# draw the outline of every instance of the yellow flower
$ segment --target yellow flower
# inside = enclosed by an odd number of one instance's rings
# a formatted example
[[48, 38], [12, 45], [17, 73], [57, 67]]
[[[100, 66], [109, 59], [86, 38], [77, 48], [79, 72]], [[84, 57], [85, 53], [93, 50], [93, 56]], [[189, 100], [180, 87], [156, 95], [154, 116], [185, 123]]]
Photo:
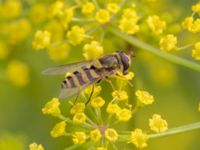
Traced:
[[[65, 35], [65, 31], [62, 24], [57, 20], [53, 19], [52, 19], [48, 21], [48, 24], [46, 24], [45, 29], [47, 31], [50, 33], [50, 38], [52, 39], [49, 39], [53, 42], [51, 43], [61, 43], [61, 42], [63, 39]], [[53, 45], [55, 44], [51, 44]]]
[[90, 60], [96, 58], [97, 58], [103, 54], [103, 48], [98, 41], [91, 41], [91, 43], [85, 44], [83, 48], [83, 53], [84, 51], [83, 56], [84, 56], [86, 60]]
[[68, 24], [72, 21], [74, 14], [74, 12], [72, 8], [65, 8], [63, 13], [60, 17], [63, 24], [65, 28], [66, 30], [68, 26]]
[[174, 35], [170, 34], [166, 35], [165, 37], [161, 38], [159, 43], [160, 47], [161, 50], [169, 52], [170, 51], [174, 49], [176, 49], [177, 45], [177, 39]]
[[80, 113], [84, 112], [85, 108], [85, 104], [80, 102], [78, 103], [77, 103], [71, 108], [70, 112], [71, 114]]
[[146, 143], [148, 139], [148, 136], [144, 133], [143, 133], [141, 129], [136, 129], [132, 132], [131, 133], [131, 137], [130, 142], [134, 144], [136, 147], [141, 149], [147, 146], [147, 143]]
[[137, 90], [135, 94], [136, 94], [137, 99], [140, 105], [148, 105], [153, 103], [154, 101], [154, 97], [146, 91], [142, 90]]
[[197, 19], [193, 22], [193, 25], [190, 32], [195, 33], [196, 33], [200, 32], [200, 19], [199, 18]]
[[123, 14], [120, 20], [119, 27], [119, 29], [123, 32], [127, 34], [134, 34], [139, 31], [139, 27], [137, 23], [138, 23], [139, 17], [137, 15], [135, 10], [130, 8], [126, 8], [128, 9], [123, 10]]
[[107, 148], [103, 147], [98, 147], [94, 150], [109, 150]]
[[187, 19], [186, 17], [182, 23], [182, 26], [183, 28], [188, 30], [191, 31], [193, 26], [193, 21], [194, 21], [193, 17], [187, 17]]
[[109, 114], [114, 114], [118, 113], [121, 109], [117, 104], [109, 103], [106, 110]]
[[17, 21], [10, 24], [9, 27], [9, 42], [12, 44], [17, 44], [23, 40], [27, 38], [26, 37], [30, 34], [31, 30], [31, 26], [30, 22], [26, 19], [21, 19]]
[[49, 114], [56, 117], [60, 115], [61, 113], [60, 108], [59, 107], [60, 103], [58, 98], [53, 98], [51, 101], [47, 102], [43, 108], [42, 109], [43, 114]]
[[64, 2], [62, 1], [56, 0], [58, 1], [56, 1], [52, 4], [49, 6], [48, 11], [49, 9], [48, 13], [50, 17], [58, 16], [62, 14], [63, 12], [64, 6]]
[[29, 145], [29, 150], [44, 150], [43, 146], [41, 144], [33, 143]]
[[147, 23], [149, 27], [153, 32], [154, 34], [158, 35], [163, 33], [163, 29], [164, 31], [166, 27], [166, 22], [161, 20], [160, 20], [159, 16], [155, 15], [151, 16], [150, 15], [147, 19]]
[[108, 3], [107, 8], [110, 12], [114, 14], [118, 12], [120, 9], [120, 7], [115, 3]]
[[33, 47], [37, 50], [43, 49], [48, 47], [50, 44], [51, 38], [51, 34], [47, 31], [40, 31], [40, 30], [36, 32], [34, 40], [32, 43]]
[[86, 116], [84, 113], [76, 113], [73, 117], [73, 122], [76, 124], [81, 124], [85, 122], [87, 117]]
[[[101, 90], [102, 90], [101, 86], [97, 85], [99, 86], [95, 85], [94, 86], [93, 97], [94, 97], [100, 94]], [[94, 85], [90, 86], [84, 90], [84, 93], [88, 95], [90, 95], [92, 91], [93, 86]]]
[[108, 10], [104, 9], [101, 9], [97, 11], [96, 15], [96, 19], [100, 24], [104, 24], [109, 22], [110, 20], [110, 14]]
[[66, 135], [66, 131], [65, 130], [66, 126], [66, 122], [64, 121], [60, 121], [62, 122], [57, 123], [53, 128], [50, 133], [53, 138], [55, 138]]
[[96, 97], [92, 99], [91, 102], [90, 102], [92, 107], [96, 108], [100, 108], [105, 104], [105, 100], [101, 97]]
[[134, 79], [132, 78], [136, 75], [132, 72], [127, 72], [129, 73], [124, 75], [120, 70], [118, 73], [117, 71], [117, 75], [128, 81]]
[[132, 112], [128, 109], [124, 108], [125, 109], [121, 109], [119, 112], [118, 111], [116, 115], [118, 120], [121, 121], [125, 122], [130, 120], [132, 116]]
[[200, 2], [198, 2], [198, 3], [192, 6], [192, 11], [198, 13], [200, 13]]
[[85, 143], [86, 139], [87, 138], [85, 133], [83, 132], [75, 132], [72, 136], [73, 138], [72, 139], [75, 145], [76, 144], [81, 144]]
[[9, 56], [10, 51], [7, 44], [4, 42], [0, 41], [0, 59], [3, 59], [7, 58], [8, 54]]
[[85, 29], [76, 25], [77, 26], [73, 26], [70, 31], [67, 32], [67, 37], [69, 41], [69, 43], [73, 45], [74, 46], [79, 44], [83, 41], [85, 32]]
[[118, 134], [116, 130], [111, 128], [107, 128], [105, 131], [105, 138], [110, 142], [115, 142], [118, 138]]
[[10, 62], [7, 67], [6, 72], [8, 80], [10, 80], [14, 85], [19, 86], [24, 86], [28, 84], [29, 80], [29, 69], [27, 65], [19, 61], [15, 60], [14, 60]]
[[57, 61], [63, 60], [67, 58], [69, 54], [69, 47], [67, 43], [60, 43], [58, 44], [54, 45], [56, 46], [52, 46], [48, 48], [48, 52], [49, 56], [52, 60]]
[[92, 14], [93, 13], [95, 9], [95, 5], [91, 2], [88, 2], [82, 5], [81, 13], [82, 12], [84, 14]]
[[119, 91], [116, 90], [112, 92], [112, 94], [113, 98], [119, 101], [127, 101], [128, 99], [128, 95], [126, 91], [121, 91], [123, 90]]
[[33, 22], [36, 23], [40, 23], [46, 20], [47, 16], [47, 12], [46, 14], [47, 8], [44, 4], [40, 3], [38, 4], [37, 4], [31, 7], [30, 13], [30, 17]]
[[2, 17], [7, 19], [11, 19], [15, 18], [21, 14], [22, 8], [22, 2], [18, 0], [6, 0], [4, 4], [2, 6], [0, 10], [0, 16], [2, 16]]
[[167, 120], [162, 119], [162, 117], [160, 115], [156, 114], [155, 113], [151, 119], [149, 119], [149, 125], [151, 130], [157, 132], [157, 133], [166, 131], [168, 129], [168, 125], [166, 121]]
[[91, 131], [90, 132], [90, 137], [92, 141], [96, 142], [100, 140], [102, 136], [100, 131], [98, 130], [100, 129], [95, 129]]
[[193, 50], [192, 51], [192, 57], [197, 60], [200, 60], [200, 42], [197, 42], [195, 45]]

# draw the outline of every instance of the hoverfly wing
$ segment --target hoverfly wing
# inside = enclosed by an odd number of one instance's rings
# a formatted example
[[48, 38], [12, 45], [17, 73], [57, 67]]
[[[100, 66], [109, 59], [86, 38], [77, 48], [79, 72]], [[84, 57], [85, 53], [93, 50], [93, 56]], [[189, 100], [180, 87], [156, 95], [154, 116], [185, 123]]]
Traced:
[[75, 63], [62, 65], [50, 68], [48, 68], [42, 72], [42, 74], [47, 75], [59, 75], [66, 74], [68, 72], [73, 72], [84, 66], [88, 66], [90, 65], [92, 61], [82, 61], [84, 62], [79, 62]]
[[94, 80], [84, 84], [84, 85], [78, 87], [70, 88], [62, 88], [60, 93], [59, 95], [59, 99], [67, 99], [72, 97], [78, 94], [91, 85], [94, 84], [100, 80], [101, 80], [101, 78], [98, 78], [94, 79]]

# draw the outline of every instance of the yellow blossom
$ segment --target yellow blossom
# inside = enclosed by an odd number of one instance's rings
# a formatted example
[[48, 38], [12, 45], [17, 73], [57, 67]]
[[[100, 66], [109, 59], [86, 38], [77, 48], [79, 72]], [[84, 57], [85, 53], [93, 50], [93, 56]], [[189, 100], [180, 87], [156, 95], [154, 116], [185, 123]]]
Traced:
[[137, 90], [135, 94], [136, 94], [137, 99], [140, 105], [148, 105], [153, 103], [154, 101], [154, 97], [146, 91], [142, 90]]
[[106, 110], [109, 114], [114, 114], [118, 113], [121, 109], [117, 104], [109, 103]]
[[193, 50], [192, 51], [192, 57], [197, 60], [200, 60], [200, 42], [197, 42], [195, 45]]
[[48, 47], [50, 44], [51, 38], [51, 34], [47, 31], [40, 31], [40, 30], [36, 32], [34, 40], [32, 43], [33, 47], [37, 50], [43, 49]]
[[69, 43], [73, 45], [74, 46], [79, 44], [83, 41], [85, 32], [85, 29], [76, 25], [77, 26], [73, 26], [70, 31], [67, 32], [67, 37], [69, 41]]
[[88, 2], [82, 5], [81, 13], [82, 12], [84, 14], [92, 14], [93, 13], [95, 9], [95, 5], [91, 2]]
[[193, 26], [191, 28], [190, 32], [195, 33], [196, 33], [200, 32], [200, 19], [198, 18], [193, 22]]
[[44, 150], [43, 146], [41, 144], [33, 143], [29, 145], [29, 150]]
[[31, 30], [31, 26], [30, 22], [26, 19], [21, 19], [17, 21], [10, 24], [9, 27], [9, 42], [12, 44], [17, 44], [23, 40], [27, 38], [26, 37], [30, 34]]
[[193, 26], [193, 21], [194, 21], [193, 17], [187, 17], [187, 19], [186, 17], [182, 23], [182, 26], [183, 28], [188, 30], [191, 31]]
[[73, 122], [76, 124], [81, 124], [85, 122], [87, 117], [86, 116], [84, 113], [76, 113], [73, 117]]
[[141, 149], [147, 146], [147, 143], [146, 143], [148, 139], [148, 136], [144, 133], [143, 133], [141, 129], [136, 129], [132, 132], [131, 133], [131, 137], [130, 142], [134, 144], [136, 147]]
[[174, 35], [170, 34], [166, 35], [165, 37], [161, 38], [159, 43], [160, 47], [161, 50], [169, 52], [170, 51], [174, 49], [176, 49], [177, 45], [177, 39]]
[[36, 23], [40, 23], [46, 20], [47, 16], [46, 10], [47, 10], [46, 6], [44, 4], [40, 3], [38, 4], [37, 4], [31, 7], [30, 13], [30, 17], [33, 22]]
[[116, 115], [118, 120], [120, 121], [124, 121], [125, 122], [130, 120], [132, 116], [132, 112], [128, 109], [124, 108], [124, 109], [119, 110]]
[[98, 147], [94, 150], [109, 150], [107, 148], [103, 147]]
[[61, 113], [60, 108], [59, 107], [60, 103], [58, 98], [53, 98], [51, 101], [47, 102], [43, 108], [42, 109], [43, 114], [49, 114], [53, 116], [57, 116], [56, 117], [60, 115]]
[[128, 99], [128, 95], [126, 91], [121, 91], [123, 90], [119, 91], [116, 90], [112, 92], [112, 94], [113, 98], [114, 98], [119, 101], [127, 101]]
[[8, 80], [10, 80], [14, 85], [19, 86], [24, 86], [28, 84], [29, 80], [29, 69], [27, 65], [21, 62], [16, 60], [12, 60], [8, 65], [6, 71], [7, 76]]
[[161, 20], [159, 17], [160, 16], [154, 15], [153, 16], [149, 16], [147, 19], [147, 23], [150, 29], [151, 29], [153, 33], [157, 35], [162, 34], [166, 27], [166, 22]]
[[101, 97], [96, 97], [92, 99], [91, 102], [90, 102], [92, 107], [96, 108], [100, 108], [105, 104], [105, 100]]
[[80, 113], [84, 112], [85, 108], [85, 104], [80, 102], [78, 103], [76, 103], [70, 110], [70, 112], [71, 114]]
[[50, 22], [49, 20], [47, 25], [46, 23], [45, 30], [48, 31], [50, 34], [50, 36], [52, 43], [62, 43], [59, 41], [62, 41], [65, 35], [65, 32], [63, 26], [59, 21], [55, 19], [51, 19]]
[[[93, 85], [88, 87], [88, 88], [86, 88], [84, 91], [85, 94], [90, 95], [92, 91], [92, 88], [94, 88], [94, 90], [93, 90], [93, 97], [95, 97], [96, 96], [99, 95], [102, 89], [101, 86], [98, 85], [98, 86], [97, 85]], [[93, 87], [94, 86], [94, 87]]]
[[9, 56], [10, 51], [8, 45], [4, 42], [0, 41], [0, 59], [4, 59], [7, 58], [8, 54]]
[[112, 13], [114, 14], [118, 12], [120, 9], [120, 7], [115, 3], [108, 3], [107, 5], [107, 9]]
[[72, 8], [65, 8], [63, 14], [61, 15], [60, 16], [61, 21], [65, 28], [66, 30], [67, 28], [69, 23], [71, 22], [74, 15], [74, 12]]
[[107, 128], [105, 131], [105, 138], [110, 142], [115, 142], [118, 138], [118, 134], [116, 130], [111, 128]]
[[126, 81], [132, 80], [135, 75], [133, 72], [127, 72], [129, 73], [124, 75], [123, 72], [119, 71], [118, 73], [117, 71], [117, 75], [120, 77], [122, 77], [122, 79], [128, 80]]
[[62, 1], [56, 0], [58, 1], [56, 1], [52, 4], [49, 6], [48, 11], [49, 9], [48, 13], [50, 17], [58, 16], [62, 14], [63, 12], [64, 6], [64, 2]]
[[86, 139], [87, 138], [85, 133], [83, 132], [76, 132], [72, 135], [72, 139], [75, 145], [76, 144], [81, 144], [85, 143]]
[[121, 31], [127, 34], [134, 34], [139, 31], [139, 27], [138, 24], [139, 17], [137, 15], [135, 10], [130, 8], [126, 8], [128, 9], [123, 10], [123, 14], [120, 20], [119, 27]]
[[96, 19], [99, 23], [104, 24], [109, 22], [110, 20], [110, 14], [108, 10], [104, 9], [101, 9], [97, 11], [96, 15]]
[[157, 132], [157, 133], [166, 131], [168, 129], [168, 125], [166, 121], [167, 120], [162, 119], [162, 117], [160, 115], [156, 114], [155, 113], [151, 119], [149, 119], [149, 125], [151, 130]]
[[198, 13], [200, 13], [200, 2], [198, 2], [198, 3], [192, 6], [192, 11]]
[[65, 130], [66, 126], [66, 122], [64, 121], [60, 121], [62, 122], [57, 123], [53, 128], [50, 133], [53, 138], [55, 138], [66, 135], [66, 131]]
[[60, 44], [56, 44], [54, 47], [54, 45], [48, 48], [48, 52], [49, 56], [52, 60], [57, 61], [63, 60], [67, 58], [69, 54], [69, 47], [67, 43], [58, 43]]
[[5, 2], [0, 9], [0, 16], [2, 16], [4, 18], [8, 19], [12, 19], [20, 15], [22, 10], [22, 2], [19, 0], [6, 0]]
[[86, 60], [90, 60], [98, 57], [102, 55], [103, 53], [103, 48], [98, 41], [91, 41], [91, 43], [85, 44], [83, 48], [83, 53], [84, 51], [83, 56], [84, 56]]
[[96, 142], [100, 140], [102, 136], [100, 131], [98, 130], [100, 129], [95, 129], [91, 131], [90, 132], [90, 137], [92, 141]]

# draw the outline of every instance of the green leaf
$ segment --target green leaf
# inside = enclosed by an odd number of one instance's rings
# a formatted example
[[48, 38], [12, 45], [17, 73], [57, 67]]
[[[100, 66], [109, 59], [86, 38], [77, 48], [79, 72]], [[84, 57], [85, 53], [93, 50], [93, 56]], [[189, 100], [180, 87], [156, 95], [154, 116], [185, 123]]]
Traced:
[[141, 48], [158, 56], [167, 60], [176, 64], [181, 65], [188, 68], [196, 71], [200, 71], [200, 64], [194, 62], [177, 56], [173, 55], [169, 53], [164, 52], [159, 49], [152, 46], [140, 40], [133, 36], [130, 36], [126, 34], [121, 32], [117, 29], [113, 28], [108, 29], [114, 34], [119, 37], [133, 45], [137, 47]]

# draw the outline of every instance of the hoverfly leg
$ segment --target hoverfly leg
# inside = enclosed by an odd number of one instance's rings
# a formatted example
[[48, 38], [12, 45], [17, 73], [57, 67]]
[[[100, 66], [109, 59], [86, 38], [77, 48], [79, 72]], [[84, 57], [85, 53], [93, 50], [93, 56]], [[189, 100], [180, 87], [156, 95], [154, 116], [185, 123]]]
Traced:
[[86, 103], [85, 102], [86, 107], [87, 105], [90, 101], [94, 92], [94, 84], [92, 87], [92, 90], [88, 99]]

